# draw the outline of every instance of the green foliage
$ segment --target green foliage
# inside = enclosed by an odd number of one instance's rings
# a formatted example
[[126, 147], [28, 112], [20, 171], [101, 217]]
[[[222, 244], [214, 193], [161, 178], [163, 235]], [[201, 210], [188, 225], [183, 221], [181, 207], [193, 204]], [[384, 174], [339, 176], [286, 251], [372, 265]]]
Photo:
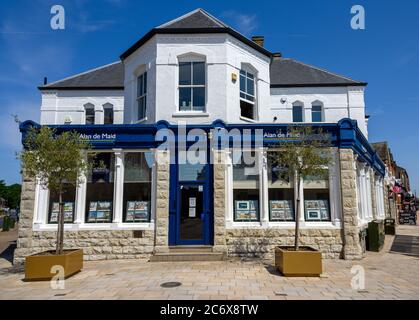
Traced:
[[91, 148], [87, 140], [81, 138], [79, 133], [74, 131], [70, 131], [59, 134], [54, 129], [47, 127], [41, 127], [40, 129], [32, 128], [28, 131], [24, 144], [24, 149], [19, 156], [26, 174], [32, 177], [36, 177], [40, 180], [41, 185], [53, 192], [63, 192], [65, 186], [78, 186], [81, 182], [80, 178], [88, 172], [89, 165], [85, 158], [84, 152]]
[[280, 174], [285, 180], [292, 181], [296, 175], [297, 178], [322, 177], [328, 173], [327, 167], [331, 161], [330, 142], [330, 135], [326, 134], [320, 129], [315, 130], [311, 127], [297, 127], [291, 127], [288, 133], [289, 138], [278, 145], [278, 152], [273, 152], [269, 153], [269, 157], [273, 165], [280, 168]]
[[19, 184], [14, 184], [7, 186], [3, 180], [0, 180], [0, 197], [4, 199], [5, 199], [7, 207], [11, 209], [15, 209], [19, 207], [20, 203], [21, 185]]
[[[299, 187], [301, 183], [301, 179], [314, 179], [317, 177], [324, 177], [328, 172], [328, 167], [331, 161], [331, 152], [330, 135], [323, 133], [322, 128], [316, 129], [305, 126], [296, 126], [290, 128], [287, 135], [289, 138], [281, 142], [277, 147], [279, 151], [268, 153], [273, 166], [279, 168], [279, 176], [286, 180], [291, 181], [295, 180]], [[296, 188], [296, 197], [295, 232], [294, 250], [299, 251], [299, 236], [300, 196], [300, 188]]]

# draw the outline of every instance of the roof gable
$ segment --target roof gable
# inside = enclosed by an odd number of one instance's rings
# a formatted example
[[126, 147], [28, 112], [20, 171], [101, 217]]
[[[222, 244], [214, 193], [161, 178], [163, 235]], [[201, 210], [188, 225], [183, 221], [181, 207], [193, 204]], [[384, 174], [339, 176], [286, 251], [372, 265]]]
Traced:
[[178, 18], [177, 18], [157, 27], [157, 29], [180, 28], [227, 28], [228, 26], [216, 18], [212, 16], [203, 9], [199, 8]]
[[140, 39], [120, 56], [121, 60], [123, 60], [127, 58], [156, 34], [205, 34], [222, 33], [231, 35], [242, 42], [268, 57], [273, 55], [267, 50], [233, 29], [221, 21], [211, 15], [202, 9], [197, 9], [180, 17], [170, 21], [151, 30]]

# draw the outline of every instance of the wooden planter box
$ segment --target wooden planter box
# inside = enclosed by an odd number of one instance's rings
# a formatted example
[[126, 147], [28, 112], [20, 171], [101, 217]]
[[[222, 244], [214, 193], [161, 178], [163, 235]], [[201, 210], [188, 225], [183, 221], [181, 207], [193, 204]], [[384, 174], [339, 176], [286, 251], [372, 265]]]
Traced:
[[51, 268], [56, 265], [61, 265], [64, 269], [64, 278], [68, 278], [78, 272], [83, 268], [83, 249], [76, 249], [74, 250], [64, 250], [63, 254], [59, 255], [55, 255], [55, 251], [48, 251], [26, 257], [25, 262], [25, 281], [32, 281], [49, 280], [57, 274], [55, 273], [51, 273]]
[[284, 276], [292, 276], [299, 277], [297, 276], [308, 277], [318, 277], [322, 272], [322, 253], [310, 247], [304, 246], [300, 247], [298, 251], [294, 251], [294, 247], [288, 246], [286, 247], [275, 247], [275, 265]]

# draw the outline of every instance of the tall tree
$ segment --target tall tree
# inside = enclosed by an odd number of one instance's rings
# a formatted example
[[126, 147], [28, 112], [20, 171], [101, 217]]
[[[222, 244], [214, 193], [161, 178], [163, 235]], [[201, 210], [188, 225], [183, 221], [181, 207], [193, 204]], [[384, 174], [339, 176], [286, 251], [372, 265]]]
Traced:
[[328, 171], [328, 166], [331, 160], [331, 151], [330, 136], [322, 131], [321, 128], [317, 129], [305, 126], [295, 126], [289, 128], [286, 138], [277, 145], [277, 152], [270, 152], [269, 157], [273, 166], [277, 167], [279, 176], [289, 181], [295, 181], [297, 187], [296, 202], [295, 225], [295, 235], [294, 248], [297, 252], [299, 248], [299, 231], [300, 209], [301, 205], [300, 184], [304, 178], [322, 177], [326, 175]]
[[73, 188], [81, 184], [83, 178], [87, 173], [89, 169], [88, 161], [86, 161], [85, 151], [90, 150], [90, 145], [86, 140], [81, 138], [79, 133], [74, 131], [70, 131], [59, 134], [53, 129], [45, 126], [38, 128], [31, 128], [28, 132], [24, 141], [24, 150], [19, 154], [22, 164], [24, 174], [37, 179], [42, 186], [59, 195], [59, 211], [57, 235], [56, 254], [60, 254], [63, 252], [64, 232], [64, 210], [63, 195], [69, 186]]

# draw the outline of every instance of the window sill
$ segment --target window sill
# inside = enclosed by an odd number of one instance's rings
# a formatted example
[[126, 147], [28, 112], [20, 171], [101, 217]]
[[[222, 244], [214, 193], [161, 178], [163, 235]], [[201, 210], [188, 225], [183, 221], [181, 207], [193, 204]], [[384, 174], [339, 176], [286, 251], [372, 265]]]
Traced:
[[140, 124], [146, 122], [148, 120], [146, 116], [145, 118], [139, 120], [133, 123], [137, 124]]
[[201, 112], [185, 111], [180, 111], [175, 113], [174, 114], [173, 112], [172, 117], [209, 117], [209, 113], [205, 112]]
[[[63, 229], [66, 231], [91, 230], [154, 230], [154, 222], [149, 222], [147, 223], [87, 223], [77, 224], [79, 223], [65, 224]], [[58, 225], [54, 224], [34, 223], [33, 226], [33, 231], [53, 231], [57, 230]]]
[[241, 116], [240, 115], [240, 120], [245, 121], [251, 123], [258, 123], [258, 121], [256, 120]]
[[[287, 229], [295, 229], [295, 222], [276, 222], [272, 221], [256, 222], [230, 222], [232, 221], [226, 223], [226, 229], [244, 229], [248, 228], [253, 229], [266, 229], [270, 228]], [[339, 223], [335, 224], [335, 223], [329, 221], [323, 222], [310, 222], [304, 221], [306, 222], [300, 222], [300, 229], [341, 229], [341, 224]]]

